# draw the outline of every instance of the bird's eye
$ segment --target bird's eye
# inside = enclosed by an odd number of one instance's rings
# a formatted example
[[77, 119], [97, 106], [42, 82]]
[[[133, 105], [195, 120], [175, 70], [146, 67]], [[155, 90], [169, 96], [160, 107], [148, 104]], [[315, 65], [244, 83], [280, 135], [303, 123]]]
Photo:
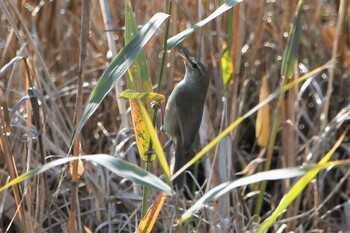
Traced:
[[197, 63], [192, 63], [192, 68], [197, 69], [198, 67]]

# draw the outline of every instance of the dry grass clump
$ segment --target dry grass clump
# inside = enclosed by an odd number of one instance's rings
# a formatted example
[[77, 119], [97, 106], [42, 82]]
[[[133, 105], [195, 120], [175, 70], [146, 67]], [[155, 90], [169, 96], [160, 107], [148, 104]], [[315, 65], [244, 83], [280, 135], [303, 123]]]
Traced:
[[[15, 176], [67, 155], [75, 127], [76, 101], [81, 42], [80, 38], [82, 7], [82, 1], [48, 1], [11, 0], [0, 2], [0, 48], [1, 124], [0, 187]], [[287, 91], [283, 105], [277, 139], [273, 149], [271, 169], [292, 167], [308, 164], [316, 164], [332, 147], [343, 132], [348, 128], [350, 116], [350, 23], [348, 3], [341, 1], [306, 1], [301, 18], [301, 33], [297, 64], [290, 82], [327, 63], [334, 57], [334, 45], [338, 46], [337, 64]], [[286, 48], [298, 1], [256, 1], [246, 0], [232, 10], [236, 28], [232, 29], [230, 14], [225, 13], [191, 36], [184, 43], [208, 68], [212, 77], [198, 143], [204, 145], [212, 140], [226, 127], [259, 103], [259, 94], [263, 78], [268, 79], [269, 94], [280, 88], [282, 59]], [[153, 232], [190, 231], [207, 232], [254, 232], [272, 212], [297, 179], [267, 182], [261, 211], [255, 212], [261, 183], [241, 187], [225, 195], [197, 214], [181, 228], [177, 228], [175, 214], [187, 209], [207, 191], [203, 188], [191, 196], [178, 193], [176, 207], [170, 197], [165, 203], [158, 218]], [[56, 167], [0, 193], [0, 232], [68, 232], [71, 214], [72, 186], [65, 167]], [[140, 220], [142, 188], [102, 167], [86, 161], [84, 174], [79, 184], [75, 232], [135, 232]], [[272, 228], [270, 232], [350, 232], [350, 182], [348, 164], [321, 171], [313, 182], [309, 184]], [[81, 135], [81, 154], [111, 154], [144, 168], [144, 162], [139, 158], [127, 100], [117, 98], [113, 90], [107, 96], [83, 129]], [[90, 17], [84, 73], [83, 98], [84, 105], [104, 70], [124, 45], [125, 1], [90, 1]], [[224, 182], [240, 178], [236, 174], [257, 158], [266, 158], [266, 147], [256, 141], [256, 115], [252, 115], [220, 142], [220, 147], [211, 150], [210, 156], [201, 163], [204, 169], [200, 169], [202, 183], [214, 171], [211, 188]], [[169, 34], [173, 36], [206, 17], [219, 7], [218, 1], [173, 1]], [[144, 48], [153, 85], [158, 83], [165, 30], [163, 26]], [[161, 92], [168, 97], [175, 84], [184, 76], [184, 65], [174, 49], [168, 52]], [[142, 27], [156, 12], [167, 12], [167, 1], [132, 1], [136, 19]], [[237, 36], [236, 53], [232, 60], [234, 68], [233, 80], [225, 87], [223, 83], [221, 61], [225, 46], [234, 42], [229, 40]], [[331, 160], [347, 160], [350, 153], [349, 132]], [[271, 121], [270, 129], [274, 121], [278, 100], [270, 102], [269, 116], [263, 117], [263, 124]], [[346, 5], [345, 21], [339, 22], [340, 4]], [[152, 171], [156, 176], [163, 173], [155, 159]], [[248, 172], [255, 173], [265, 170], [263, 162]], [[126, 77], [117, 83], [119, 89], [126, 89]], [[337, 36], [339, 23], [343, 23], [342, 37]], [[148, 200], [153, 201], [157, 193], [152, 191]], [[162, 143], [168, 140], [164, 134], [159, 133]], [[233, 29], [233, 37], [228, 34]]]

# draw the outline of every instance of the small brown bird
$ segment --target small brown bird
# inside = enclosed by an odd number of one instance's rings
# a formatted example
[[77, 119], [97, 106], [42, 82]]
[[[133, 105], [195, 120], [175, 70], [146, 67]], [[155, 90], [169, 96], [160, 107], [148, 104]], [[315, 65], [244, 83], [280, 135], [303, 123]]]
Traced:
[[[191, 149], [191, 145], [192, 145], [201, 123], [205, 101], [210, 79], [209, 80], [208, 72], [204, 65], [196, 60], [190, 54], [187, 50], [181, 48], [181, 52], [185, 55], [180, 54], [185, 63], [186, 71], [184, 79], [179, 82], [169, 97], [165, 112], [163, 129], [175, 144], [176, 145], [175, 154], [175, 158], [174, 173], [180, 169], [184, 165], [192, 158], [194, 154]], [[174, 186], [178, 189], [182, 189], [185, 182], [185, 178], [184, 174], [180, 174], [173, 182]]]

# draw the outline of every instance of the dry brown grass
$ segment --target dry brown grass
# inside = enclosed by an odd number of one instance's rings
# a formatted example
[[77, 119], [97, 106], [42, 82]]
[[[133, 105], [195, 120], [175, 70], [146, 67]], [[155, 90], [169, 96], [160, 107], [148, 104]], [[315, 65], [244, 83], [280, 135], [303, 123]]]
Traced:
[[[10, 0], [0, 2], [0, 69], [17, 56], [22, 58], [0, 76], [3, 132], [8, 132], [1, 143], [0, 166], [0, 186], [5, 184], [11, 172], [11, 162], [4, 157], [12, 158], [19, 175], [49, 161], [67, 154], [73, 130], [80, 48], [81, 1], [48, 1]], [[224, 105], [221, 98], [226, 95], [227, 105], [227, 123], [232, 122], [257, 104], [259, 100], [259, 87], [263, 76], [268, 77], [270, 90], [276, 90], [280, 82], [281, 61], [298, 1], [256, 1], [246, 0], [240, 7], [240, 39], [235, 77], [227, 93], [224, 92], [221, 75], [222, 44], [227, 38], [227, 14], [218, 18], [184, 42], [206, 65], [212, 77], [212, 81], [207, 98], [204, 134], [201, 134], [201, 142], [213, 139], [219, 132]], [[332, 146], [345, 127], [332, 121], [342, 110], [349, 108], [350, 100], [350, 22], [347, 16], [341, 45], [339, 63], [335, 69], [333, 87], [328, 114], [325, 124], [320, 120], [326, 95], [328, 72], [324, 72], [296, 88], [293, 102], [289, 102], [283, 115], [280, 128], [282, 133], [275, 146], [272, 168], [288, 167], [317, 162]], [[101, 167], [86, 164], [86, 170], [79, 187], [77, 232], [85, 232], [84, 227], [96, 232], [134, 232], [140, 219], [141, 194], [140, 188]], [[53, 232], [66, 232], [69, 224], [71, 186], [63, 170], [56, 168], [39, 177], [20, 183], [21, 201], [26, 222], [26, 228], [16, 212], [15, 192], [10, 189], [0, 193], [0, 232], [27, 232]], [[348, 167], [341, 166], [320, 173], [318, 177], [303, 193], [281, 218], [273, 232], [284, 223], [287, 230], [297, 232], [343, 232], [350, 231], [349, 197], [350, 183]], [[204, 232], [237, 232], [252, 231], [266, 216], [293, 184], [293, 180], [268, 183], [264, 210], [259, 217], [254, 216], [256, 198], [254, 186], [244, 187], [224, 198], [211, 209], [201, 212], [185, 225], [185, 232], [195, 231]], [[121, 114], [131, 119], [128, 111], [122, 111], [115, 94], [111, 91], [81, 133], [82, 154], [104, 153], [119, 156], [139, 165], [144, 166], [136, 155], [137, 151], [132, 129], [121, 124]], [[302, 34], [299, 51], [299, 65], [295, 70], [296, 77], [326, 63], [331, 59], [333, 43], [336, 39], [336, 26], [340, 1], [324, 1], [308, 0], [302, 16]], [[99, 1], [91, 1], [91, 19], [85, 66], [83, 99], [85, 103], [96, 82], [111, 60], [107, 55], [109, 50], [101, 8]], [[255, 120], [253, 116], [237, 128], [227, 140], [229, 151], [219, 152], [231, 158], [231, 179], [261, 152], [255, 137]], [[170, 35], [175, 35], [208, 15], [219, 6], [217, 1], [205, 1], [177, 0], [173, 2], [170, 30]], [[170, 50], [162, 86], [162, 94], [169, 96], [174, 85], [184, 75], [184, 67], [176, 52]], [[145, 48], [153, 84], [158, 82], [164, 33], [160, 30]], [[123, 48], [124, 1], [109, 1], [116, 52]], [[132, 1], [137, 21], [141, 25], [145, 23], [157, 12], [166, 12], [166, 1]], [[169, 232], [171, 228], [176, 232], [173, 203], [169, 200], [163, 208], [155, 228], [154, 232]], [[349, 134], [332, 159], [348, 159], [350, 153]], [[178, 204], [186, 209], [192, 203], [180, 195]], [[154, 161], [154, 173], [158, 175], [162, 172]], [[214, 185], [223, 180], [216, 173]], [[28, 96], [30, 88], [33, 92], [30, 103]], [[165, 135], [160, 134], [161, 141], [165, 142]], [[149, 198], [154, 200], [155, 192]], [[331, 129], [326, 134], [325, 127]], [[350, 117], [347, 111], [344, 116]], [[307, 157], [311, 151], [313, 156]]]

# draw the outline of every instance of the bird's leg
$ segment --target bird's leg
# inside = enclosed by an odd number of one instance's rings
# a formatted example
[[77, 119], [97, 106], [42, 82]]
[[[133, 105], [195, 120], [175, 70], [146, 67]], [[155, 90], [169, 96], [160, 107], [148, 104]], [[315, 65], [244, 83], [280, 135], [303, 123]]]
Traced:
[[[151, 101], [150, 104], [151, 108], [155, 111], [158, 111], [159, 107], [160, 109], [160, 105], [159, 103], [155, 101]], [[149, 156], [155, 154], [156, 154], [155, 150], [149, 150], [147, 151], [146, 151], [144, 155]], [[160, 128], [160, 131], [164, 132], [163, 127], [162, 125]]]
[[167, 149], [167, 148], [173, 144], [173, 142], [170, 138], [165, 144], [163, 147], [163, 150]]
[[[163, 150], [167, 149], [169, 147], [173, 144], [173, 142], [170, 138], [165, 144], [163, 147]], [[145, 155], [149, 155], [156, 154], [154, 150], [149, 150], [145, 152]]]
[[156, 111], [160, 108], [160, 104], [159, 103], [155, 101], [151, 101], [150, 104], [151, 108]]
[[149, 156], [150, 156], [154, 154], [156, 154], [155, 150], [149, 150], [145, 152], [144, 155]]

